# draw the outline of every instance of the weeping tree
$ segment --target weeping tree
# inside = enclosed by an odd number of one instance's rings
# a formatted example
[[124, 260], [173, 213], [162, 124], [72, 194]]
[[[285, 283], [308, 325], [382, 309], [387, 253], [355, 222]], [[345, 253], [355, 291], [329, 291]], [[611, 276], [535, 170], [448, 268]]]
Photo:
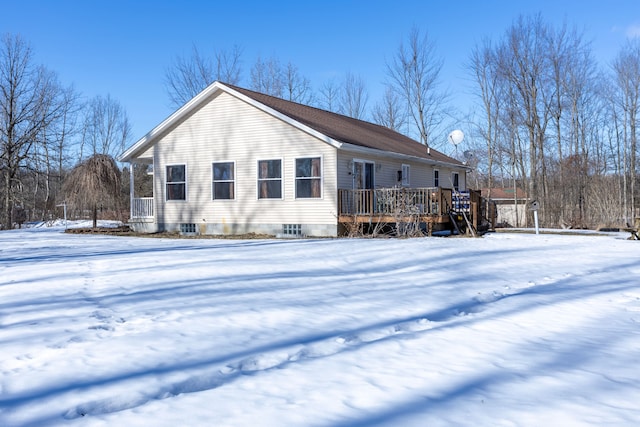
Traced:
[[97, 228], [98, 209], [102, 207], [112, 207], [118, 210], [120, 204], [119, 197], [121, 182], [121, 173], [115, 161], [111, 156], [103, 154], [95, 154], [76, 166], [66, 178], [63, 188], [68, 205], [79, 210], [90, 210], [92, 213], [93, 227]]

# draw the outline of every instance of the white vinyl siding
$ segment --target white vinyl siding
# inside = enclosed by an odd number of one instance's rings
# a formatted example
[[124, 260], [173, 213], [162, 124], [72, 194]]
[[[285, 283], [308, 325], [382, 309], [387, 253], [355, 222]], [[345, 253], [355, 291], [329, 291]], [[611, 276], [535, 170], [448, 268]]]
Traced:
[[[220, 92], [209, 102], [171, 130], [158, 142], [154, 151], [154, 163], [157, 168], [164, 168], [166, 164], [188, 163], [188, 207], [161, 203], [156, 205], [157, 223], [239, 223], [262, 224], [336, 224], [337, 190], [335, 166], [337, 151], [334, 147], [224, 92]], [[295, 162], [297, 158], [307, 157], [311, 154], [322, 157], [323, 169], [323, 198], [295, 199]], [[258, 176], [257, 165], [259, 160], [282, 159], [282, 199], [259, 199], [256, 195]], [[235, 162], [235, 200], [222, 203], [212, 200], [212, 163], [225, 159]], [[164, 186], [155, 187], [156, 195], [164, 194]]]
[[410, 187], [428, 187], [432, 186], [432, 166], [423, 163], [377, 156], [365, 156], [361, 153], [351, 153], [343, 151], [339, 153], [337, 172], [338, 174], [338, 186], [342, 189], [351, 189], [353, 186], [353, 162], [362, 161], [371, 162], [375, 164], [374, 169], [374, 180], [375, 188], [389, 188], [402, 184], [398, 180], [398, 172], [402, 170], [402, 165], [404, 164], [410, 167]]

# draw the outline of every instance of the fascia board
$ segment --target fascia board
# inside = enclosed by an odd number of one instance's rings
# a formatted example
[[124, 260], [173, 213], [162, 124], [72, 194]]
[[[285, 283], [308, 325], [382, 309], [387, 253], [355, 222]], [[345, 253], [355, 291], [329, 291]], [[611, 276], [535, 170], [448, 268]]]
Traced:
[[153, 143], [155, 139], [165, 131], [170, 128], [182, 118], [196, 108], [216, 90], [222, 90], [267, 113], [311, 135], [336, 148], [342, 148], [342, 143], [318, 131], [295, 120], [290, 117], [271, 108], [239, 92], [234, 90], [219, 82], [214, 82], [162, 122], [120, 155], [117, 161], [126, 162], [138, 151]]
[[461, 169], [472, 170], [472, 168], [466, 165], [457, 164], [430, 159], [398, 153], [369, 148], [347, 143], [343, 143], [341, 150], [361, 154], [367, 154], [376, 156], [389, 157], [401, 160], [410, 160], [430, 165], [444, 166]]
[[290, 125], [295, 127], [308, 134], [336, 148], [342, 148], [343, 143], [332, 138], [308, 126], [303, 124], [292, 118], [268, 106], [257, 101], [250, 97], [225, 86], [221, 84], [221, 86], [225, 87], [227, 92], [255, 107], [281, 120]]
[[171, 127], [189, 113], [196, 108], [208, 97], [217, 90], [226, 88], [218, 82], [214, 82], [189, 101], [163, 121], [121, 154], [117, 159], [122, 162], [127, 162], [138, 151], [153, 143], [158, 136]]

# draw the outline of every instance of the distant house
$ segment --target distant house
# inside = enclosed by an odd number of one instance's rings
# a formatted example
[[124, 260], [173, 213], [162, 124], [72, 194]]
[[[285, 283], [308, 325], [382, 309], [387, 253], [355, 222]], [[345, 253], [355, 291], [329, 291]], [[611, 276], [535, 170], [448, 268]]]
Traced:
[[184, 233], [219, 234], [263, 233], [279, 235], [337, 236], [340, 232], [340, 217], [352, 208], [345, 208], [345, 197], [352, 197], [354, 191], [387, 188], [406, 189], [443, 187], [462, 191], [466, 189], [467, 165], [385, 127], [215, 81], [119, 156], [121, 162], [149, 165], [153, 175], [153, 197], [139, 197], [132, 181], [130, 225], [137, 231], [180, 231]]
[[497, 214], [496, 221], [498, 225], [509, 227], [526, 227], [526, 219], [528, 199], [525, 192], [520, 188], [516, 188], [515, 193], [513, 188], [492, 188], [491, 190], [485, 188], [481, 190], [482, 197], [489, 198], [495, 203]]

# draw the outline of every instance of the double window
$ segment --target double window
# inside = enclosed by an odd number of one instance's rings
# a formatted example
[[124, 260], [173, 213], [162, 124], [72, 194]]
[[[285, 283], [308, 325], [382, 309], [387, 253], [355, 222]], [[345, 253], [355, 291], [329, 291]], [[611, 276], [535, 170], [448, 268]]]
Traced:
[[179, 165], [166, 165], [166, 201], [175, 200], [186, 200], [186, 165], [183, 164]]
[[212, 187], [212, 198], [215, 200], [230, 200], [235, 198], [235, 162], [214, 162], [212, 166], [212, 174], [213, 178]]
[[295, 190], [296, 198], [321, 198], [322, 179], [321, 170], [322, 170], [320, 157], [315, 157], [313, 158], [302, 158], [296, 159], [295, 166]]
[[274, 160], [262, 160], [258, 161], [258, 199], [267, 199], [271, 198], [280, 199], [282, 198], [282, 160], [278, 159]]

